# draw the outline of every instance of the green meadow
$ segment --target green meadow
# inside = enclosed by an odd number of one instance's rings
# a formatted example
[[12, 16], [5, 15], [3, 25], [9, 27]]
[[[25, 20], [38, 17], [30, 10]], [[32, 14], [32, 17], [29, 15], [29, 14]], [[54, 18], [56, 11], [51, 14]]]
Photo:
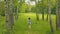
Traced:
[[[39, 21], [36, 20], [36, 14], [34, 13], [19, 13], [18, 20], [15, 19], [15, 15], [14, 18], [14, 32], [12, 33], [17, 34], [28, 34], [29, 31], [29, 34], [58, 34], [60, 33], [60, 31], [56, 31], [56, 15], [50, 15], [52, 16], [52, 20], [54, 31], [53, 33], [52, 33], [50, 29], [50, 24], [48, 19], [48, 21], [46, 20], [47, 14], [44, 15], [44, 21], [42, 21], [42, 14], [39, 14]], [[0, 34], [4, 34], [5, 32], [5, 16], [0, 16]], [[29, 16], [31, 19], [31, 24], [32, 22], [31, 27], [30, 32], [28, 29], [28, 25], [27, 22]]]

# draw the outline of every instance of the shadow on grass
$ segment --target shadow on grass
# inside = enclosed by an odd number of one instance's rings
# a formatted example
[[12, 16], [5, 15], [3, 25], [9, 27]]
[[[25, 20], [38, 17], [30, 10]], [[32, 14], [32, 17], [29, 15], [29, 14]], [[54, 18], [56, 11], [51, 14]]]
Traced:
[[53, 34], [53, 32], [49, 31], [47, 31], [46, 34]]

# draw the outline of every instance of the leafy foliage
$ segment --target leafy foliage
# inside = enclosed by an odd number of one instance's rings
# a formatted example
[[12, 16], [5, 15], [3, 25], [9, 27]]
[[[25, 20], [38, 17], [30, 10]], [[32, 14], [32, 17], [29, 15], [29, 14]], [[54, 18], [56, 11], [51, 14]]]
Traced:
[[[35, 7], [36, 6], [30, 6], [32, 5], [27, 6], [27, 3], [26, 5], [25, 0], [24, 1], [20, 0], [21, 1], [17, 0], [13, 0], [13, 7], [16, 12], [16, 7], [18, 6], [19, 7], [18, 10], [21, 14], [22, 11], [23, 13], [27, 11], [28, 12], [36, 12]], [[56, 10], [55, 12], [56, 6], [56, 0], [50, 0], [51, 4], [51, 12], [52, 14], [56, 14]], [[4, 15], [4, 1], [1, 1], [0, 4], [0, 15]], [[39, 8], [37, 8], [39, 13], [43, 12], [42, 11], [42, 4], [43, 6], [42, 1], [43, 0], [39, 1], [38, 5], [37, 3], [38, 7]], [[47, 10], [47, 3], [48, 5], [47, 0], [44, 0], [44, 11], [46, 14]], [[36, 1], [34, 0], [29, 0], [32, 1]]]

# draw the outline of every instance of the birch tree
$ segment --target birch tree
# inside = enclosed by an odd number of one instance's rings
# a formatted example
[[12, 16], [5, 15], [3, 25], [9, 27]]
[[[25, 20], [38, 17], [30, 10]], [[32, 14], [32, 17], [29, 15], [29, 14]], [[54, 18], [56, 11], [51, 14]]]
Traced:
[[36, 0], [35, 1], [36, 9], [35, 7], [36, 11], [36, 18], [39, 22], [39, 18], [38, 9], [38, 4], [39, 0], [38, 1]]
[[5, 21], [6, 25], [5, 23], [6, 27], [6, 33], [9, 34], [9, 17], [8, 6], [8, 0], [4, 0], [5, 6]]
[[56, 0], [56, 30], [58, 30], [59, 24], [59, 20], [58, 9], [58, 0]]
[[11, 33], [13, 29], [14, 20], [13, 17], [13, 10], [12, 6], [13, 8], [12, 4], [12, 0], [4, 0], [5, 2], [5, 18], [6, 22], [5, 20], [6, 24], [6, 34], [11, 34]]
[[[16, 21], [18, 18], [18, 7], [20, 6], [17, 5], [16, 8]], [[18, 5], [20, 2], [22, 0], [20, 0], [18, 1], [17, 2]]]
[[51, 0], [48, 0], [48, 8], [49, 16], [49, 20], [50, 24], [51, 32], [53, 32], [53, 26], [52, 21], [51, 12], [50, 1]]
[[58, 9], [59, 21], [59, 28], [60, 26], [60, 0], [57, 0], [58, 4]]
[[44, 22], [44, 0], [42, 0], [42, 19]]
[[48, 10], [48, 0], [47, 1], [47, 16], [46, 20], [48, 21], [48, 13], [49, 15]]

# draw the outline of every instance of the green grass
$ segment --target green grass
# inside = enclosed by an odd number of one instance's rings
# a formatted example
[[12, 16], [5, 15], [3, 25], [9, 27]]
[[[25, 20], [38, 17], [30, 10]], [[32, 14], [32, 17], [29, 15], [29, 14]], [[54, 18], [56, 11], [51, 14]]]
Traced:
[[[28, 26], [27, 21], [29, 16], [31, 19], [32, 25], [30, 26], [32, 26], [29, 33], [31, 34], [60, 34], [60, 31], [56, 31], [56, 16], [54, 15], [52, 15], [52, 19], [54, 31], [53, 33], [50, 32], [50, 26], [49, 21], [46, 21], [46, 14], [44, 15], [45, 17], [44, 16], [45, 20], [43, 22], [42, 19], [42, 14], [39, 14], [39, 21], [36, 20], [36, 14], [34, 13], [21, 13], [20, 12], [19, 17], [17, 21], [14, 17], [14, 34], [28, 34]], [[0, 34], [4, 33], [5, 28], [4, 24], [5, 26], [5, 17], [1, 16], [0, 17]]]

